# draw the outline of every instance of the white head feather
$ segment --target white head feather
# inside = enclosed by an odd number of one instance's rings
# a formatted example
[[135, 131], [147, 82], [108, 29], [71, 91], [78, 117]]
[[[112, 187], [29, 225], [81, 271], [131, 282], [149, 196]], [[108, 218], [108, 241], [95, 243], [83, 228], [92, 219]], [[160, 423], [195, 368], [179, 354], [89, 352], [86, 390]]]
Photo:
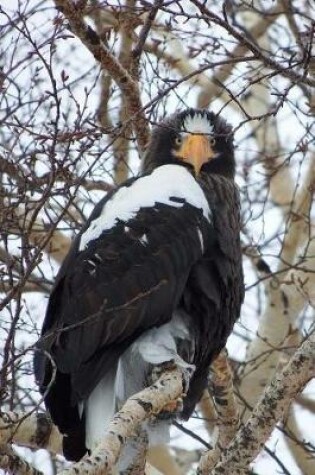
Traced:
[[183, 125], [184, 131], [189, 133], [198, 134], [213, 134], [213, 126], [209, 121], [209, 120], [206, 115], [202, 114], [196, 114], [194, 115], [188, 115], [185, 119]]

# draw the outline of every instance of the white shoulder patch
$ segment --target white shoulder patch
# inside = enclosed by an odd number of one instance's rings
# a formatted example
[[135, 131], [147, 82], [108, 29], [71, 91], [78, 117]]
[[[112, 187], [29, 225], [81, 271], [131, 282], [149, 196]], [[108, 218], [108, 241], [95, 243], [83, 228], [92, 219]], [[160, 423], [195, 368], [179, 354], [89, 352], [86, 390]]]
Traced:
[[99, 217], [93, 220], [87, 230], [82, 234], [80, 242], [79, 251], [83, 250], [89, 242], [95, 240], [101, 235], [103, 231], [110, 229], [120, 220], [126, 223], [137, 215], [140, 208], [153, 207], [157, 203], [162, 203], [174, 207], [182, 207], [184, 203], [174, 201], [170, 198], [174, 197], [182, 199], [196, 208], [201, 209], [206, 219], [210, 220], [211, 212], [203, 190], [188, 170], [179, 165], [163, 165], [154, 170], [151, 174], [140, 178], [130, 185], [121, 187], [104, 206]]
[[213, 134], [213, 126], [209, 121], [205, 115], [201, 114], [196, 114], [193, 116], [188, 115], [184, 121], [183, 127], [185, 132], [189, 133], [204, 134]]

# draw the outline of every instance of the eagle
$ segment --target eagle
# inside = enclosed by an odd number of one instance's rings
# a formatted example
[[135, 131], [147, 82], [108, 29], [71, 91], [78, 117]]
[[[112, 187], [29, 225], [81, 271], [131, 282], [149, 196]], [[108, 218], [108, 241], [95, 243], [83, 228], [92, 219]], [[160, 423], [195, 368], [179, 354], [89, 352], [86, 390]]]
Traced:
[[153, 128], [149, 144], [144, 154], [140, 173], [112, 190], [99, 202], [75, 239], [58, 273], [49, 301], [34, 359], [35, 376], [49, 413], [64, 437], [63, 447], [65, 456], [71, 460], [78, 460], [88, 451], [95, 447], [106, 431], [106, 426], [115, 412], [128, 397], [149, 384], [153, 369], [168, 364], [179, 365], [190, 373], [187, 394], [183, 402], [181, 417], [189, 419], [207, 384], [210, 364], [223, 348], [239, 316], [244, 294], [240, 232], [240, 214], [239, 193], [235, 181], [235, 161], [232, 129], [221, 116], [205, 109], [188, 108], [164, 119]]

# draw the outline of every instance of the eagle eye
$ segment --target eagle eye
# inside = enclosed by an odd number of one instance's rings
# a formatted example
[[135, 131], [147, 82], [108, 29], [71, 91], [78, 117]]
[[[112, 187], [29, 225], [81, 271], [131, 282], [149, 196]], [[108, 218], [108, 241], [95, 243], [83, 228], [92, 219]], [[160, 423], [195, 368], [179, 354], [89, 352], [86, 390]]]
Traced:
[[214, 137], [210, 137], [209, 140], [211, 146], [214, 146], [216, 143], [216, 139]]
[[182, 145], [183, 140], [181, 136], [179, 135], [177, 135], [175, 139], [175, 145], [180, 146]]

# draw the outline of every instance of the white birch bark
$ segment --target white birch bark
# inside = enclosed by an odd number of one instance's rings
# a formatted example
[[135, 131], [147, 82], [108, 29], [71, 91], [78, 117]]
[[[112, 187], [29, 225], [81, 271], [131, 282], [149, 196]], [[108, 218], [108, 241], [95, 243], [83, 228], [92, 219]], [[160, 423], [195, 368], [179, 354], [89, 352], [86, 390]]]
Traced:
[[209, 465], [207, 454], [201, 459], [199, 471], [200, 475], [221, 475], [225, 474], [234, 475], [243, 475], [249, 472], [249, 465], [255, 458], [262, 449], [265, 443], [278, 421], [282, 421], [289, 407], [291, 402], [304, 387], [310, 379], [315, 377], [315, 334], [314, 331], [295, 353], [287, 365], [282, 371], [275, 374], [270, 383], [266, 388], [258, 403], [250, 417], [245, 424], [239, 431], [227, 449], [221, 452], [219, 462], [212, 471]]
[[12, 412], [7, 412], [5, 413], [0, 413], [0, 445], [14, 443], [21, 446], [25, 446], [31, 448], [45, 448], [56, 454], [62, 454], [62, 436], [47, 414], [43, 413], [37, 413], [27, 414]]
[[[285, 274], [276, 274], [270, 280], [266, 280], [265, 289], [265, 309], [260, 318], [256, 337], [248, 346], [246, 359], [247, 363], [244, 371], [239, 389], [241, 395], [251, 407], [255, 405], [263, 389], [272, 376], [277, 366], [280, 355], [280, 349], [285, 345], [286, 339], [292, 332], [299, 314], [307, 302], [306, 296], [302, 297], [301, 290], [302, 279], [310, 279], [306, 293], [312, 294], [311, 287], [314, 283], [313, 272], [315, 261], [310, 251], [309, 256], [302, 269], [290, 271]], [[298, 248], [310, 237], [309, 228], [309, 214], [312, 198], [312, 184], [314, 180], [314, 163], [310, 162], [310, 167], [301, 190], [295, 196], [293, 205], [292, 201], [295, 191], [295, 185], [288, 166], [281, 166], [282, 147], [277, 134], [276, 120], [272, 116], [264, 121], [263, 127], [258, 127], [255, 131], [255, 136], [258, 148], [263, 155], [263, 161], [266, 171], [270, 173], [269, 183], [270, 198], [279, 205], [287, 231], [276, 271], [283, 271], [297, 260], [296, 256]], [[246, 102], [246, 111], [253, 115], [259, 115], [267, 113], [271, 106], [269, 89], [266, 83], [264, 88], [260, 83], [252, 85], [252, 94]], [[247, 13], [243, 16], [246, 28], [250, 28], [255, 19], [255, 14]], [[260, 45], [269, 50], [268, 31], [266, 30], [264, 35], [259, 38]], [[244, 413], [246, 419], [250, 414], [247, 409]]]
[[92, 475], [110, 475], [114, 473], [116, 464], [123, 446], [128, 438], [133, 435], [135, 430], [139, 425], [143, 421], [149, 417], [158, 414], [165, 406], [183, 396], [183, 373], [178, 367], [171, 370], [166, 370], [154, 384], [128, 399], [120, 411], [114, 417], [110, 423], [108, 429], [106, 436], [91, 455], [85, 456], [77, 463], [68, 469], [63, 470], [59, 475], [77, 475], [81, 474]]
[[[115, 473], [115, 467], [122, 449], [128, 437], [134, 436], [141, 422], [150, 417], [154, 417], [166, 406], [183, 396], [183, 373], [179, 368], [165, 370], [153, 385], [136, 394], [126, 401], [122, 409], [116, 414], [111, 422], [106, 436], [93, 453], [82, 458], [82, 460], [72, 466], [62, 471], [59, 475], [103, 475]], [[25, 462], [11, 450], [10, 444], [14, 443], [35, 448], [46, 448], [57, 453], [61, 453], [62, 437], [58, 430], [47, 416], [25, 415], [10, 412], [1, 415], [0, 422], [0, 467], [16, 475], [37, 475], [41, 474]], [[145, 471], [147, 475], [157, 475], [159, 471], [147, 463]], [[142, 473], [141, 468], [135, 464], [130, 470], [130, 474]], [[13, 472], [10, 467], [15, 467]]]

